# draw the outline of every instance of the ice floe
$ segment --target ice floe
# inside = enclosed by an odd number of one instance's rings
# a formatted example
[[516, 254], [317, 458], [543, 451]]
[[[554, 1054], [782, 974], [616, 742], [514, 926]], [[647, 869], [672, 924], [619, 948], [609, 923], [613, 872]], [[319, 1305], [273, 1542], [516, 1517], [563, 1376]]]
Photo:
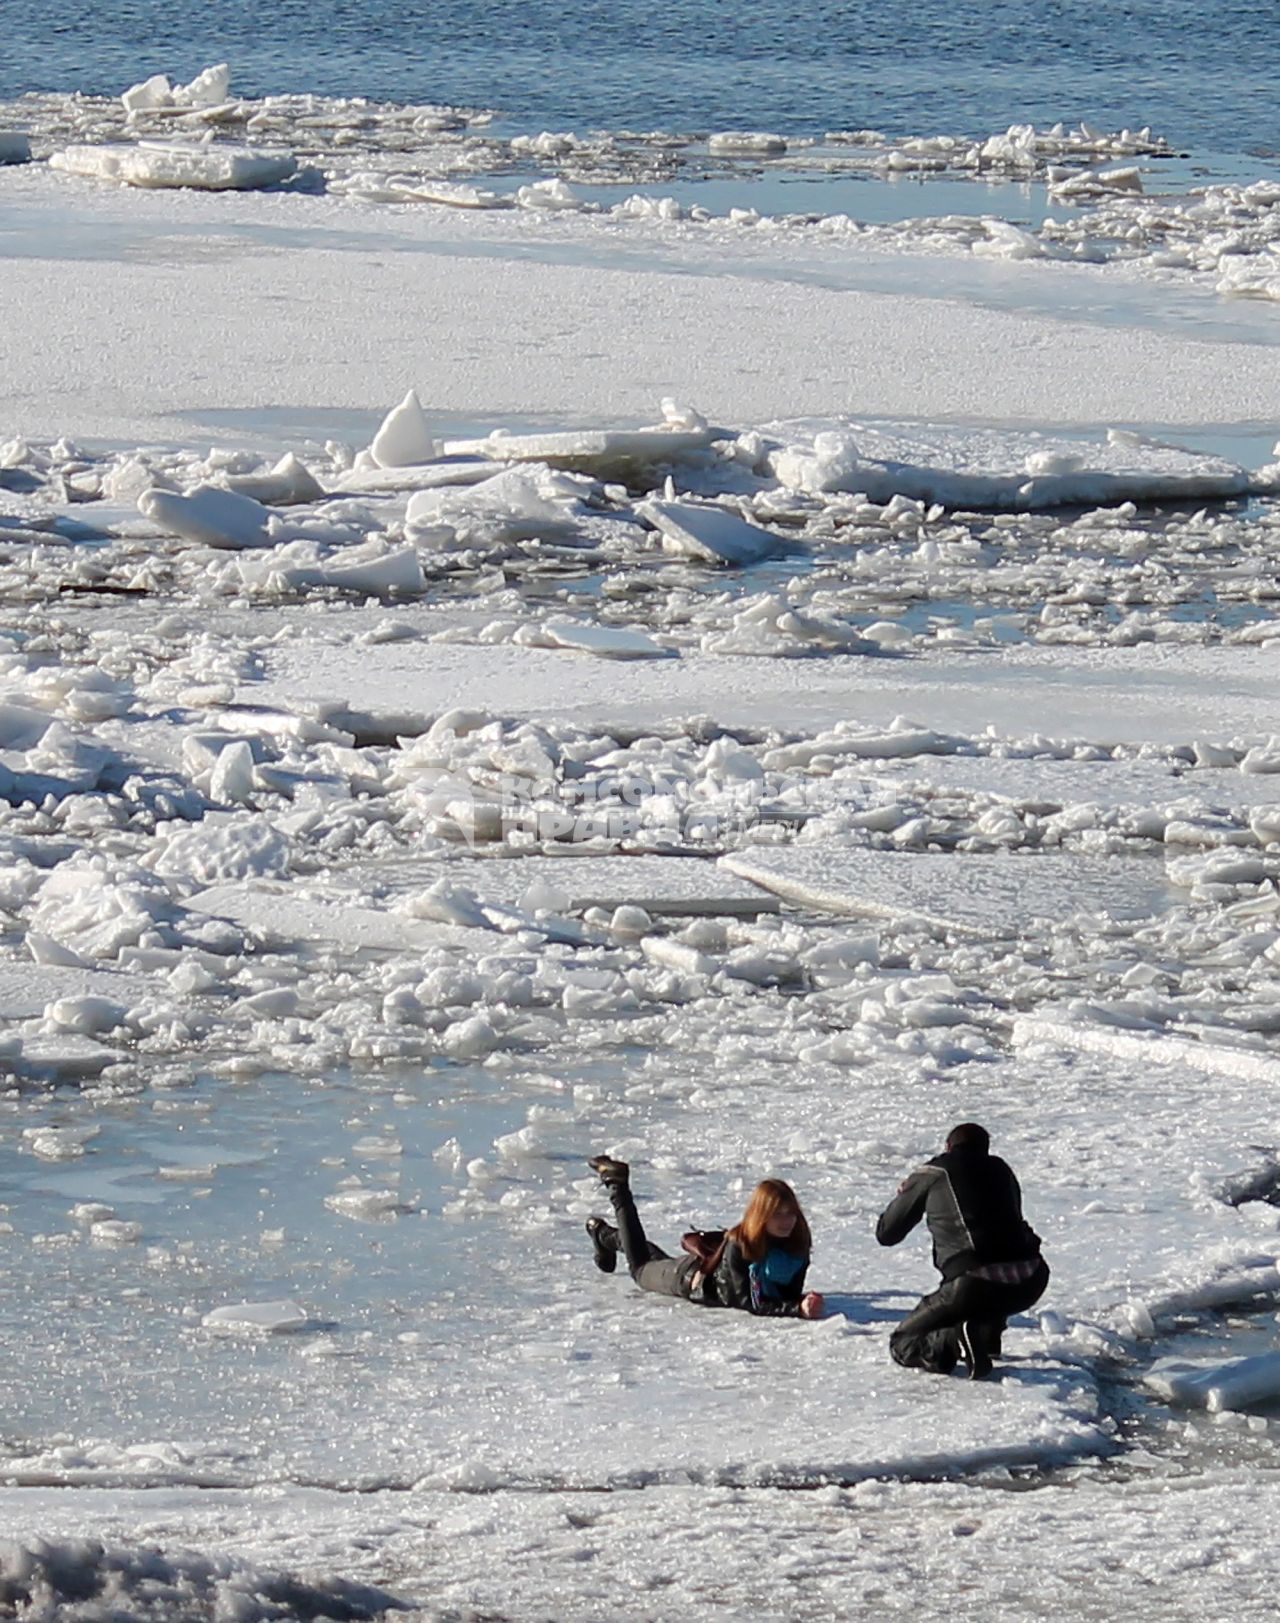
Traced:
[[239, 1332], [277, 1334], [300, 1331], [310, 1323], [310, 1316], [296, 1301], [286, 1300], [271, 1302], [248, 1302], [225, 1305], [207, 1312], [201, 1321], [205, 1328], [220, 1332]]
[[636, 430], [588, 430], [522, 435], [496, 431], [484, 439], [445, 441], [445, 455], [486, 457], [496, 462], [543, 462], [554, 468], [604, 474], [673, 461], [704, 452], [725, 434], [704, 425], [693, 428], [661, 426]]
[[172, 85], [166, 75], [156, 74], [126, 90], [120, 99], [126, 113], [131, 115], [181, 109], [220, 107], [227, 102], [230, 84], [229, 64], [223, 63], [206, 68], [186, 85]]
[[50, 166], [70, 174], [146, 188], [191, 188], [201, 190], [251, 190], [278, 185], [293, 175], [297, 163], [292, 156], [227, 145], [185, 145], [177, 143], [139, 142], [135, 145], [71, 146], [50, 156]]
[[734, 565], [757, 562], [780, 550], [782, 543], [779, 537], [761, 527], [748, 523], [723, 508], [665, 500], [645, 502], [637, 508], [638, 514], [661, 531], [664, 549], [675, 554]]
[[162, 489], [149, 489], [138, 498], [139, 511], [162, 530], [169, 530], [195, 542], [225, 548], [253, 547], [266, 544], [269, 512], [261, 503], [246, 495], [212, 486], [197, 485], [189, 494], [181, 495]]
[[440, 454], [437, 443], [431, 434], [416, 391], [410, 390], [400, 404], [392, 410], [384, 420], [370, 447], [370, 454], [379, 468], [411, 466], [434, 460]]
[[1260, 1403], [1274, 1402], [1280, 1395], [1280, 1352], [1252, 1357], [1215, 1362], [1170, 1358], [1157, 1360], [1143, 1373], [1144, 1384], [1177, 1405], [1203, 1407], [1214, 1413], [1244, 1409]]
[[993, 853], [953, 858], [944, 855], [862, 851], [820, 851], [797, 846], [786, 850], [728, 854], [720, 860], [730, 871], [782, 896], [793, 905], [856, 916], [912, 916], [944, 928], [988, 935], [1015, 932], [1038, 918], [1058, 917], [1072, 911], [1103, 912], [1114, 918], [1150, 917], [1169, 899], [1166, 881], [1145, 862], [1076, 860], [1065, 871], [1050, 858], [1020, 858]]
[[1248, 472], [1219, 458], [1170, 447], [1127, 432], [1111, 432], [1105, 445], [983, 432], [952, 432], [943, 440], [928, 440], [906, 426], [800, 422], [768, 425], [759, 432], [777, 448], [765, 453], [768, 466], [781, 485], [803, 492], [856, 491], [877, 502], [899, 496], [940, 504], [1001, 510], [1168, 499], [1220, 499], [1249, 491], [1256, 484]]

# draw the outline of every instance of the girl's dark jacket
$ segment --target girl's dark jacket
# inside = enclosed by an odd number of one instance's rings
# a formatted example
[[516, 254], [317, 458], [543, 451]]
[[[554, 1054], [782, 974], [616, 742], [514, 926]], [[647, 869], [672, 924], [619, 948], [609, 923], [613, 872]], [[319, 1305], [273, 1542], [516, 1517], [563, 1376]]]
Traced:
[[718, 1261], [703, 1281], [700, 1299], [707, 1305], [733, 1308], [765, 1316], [798, 1316], [808, 1264], [807, 1259], [804, 1266], [776, 1298], [753, 1299], [748, 1261], [735, 1241], [726, 1239]]

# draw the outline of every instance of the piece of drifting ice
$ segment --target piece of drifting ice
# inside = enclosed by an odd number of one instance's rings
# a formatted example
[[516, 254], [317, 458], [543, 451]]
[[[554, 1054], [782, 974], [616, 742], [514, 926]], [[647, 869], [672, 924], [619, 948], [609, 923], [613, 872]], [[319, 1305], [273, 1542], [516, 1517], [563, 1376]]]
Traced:
[[542, 628], [560, 647], [579, 650], [606, 658], [628, 660], [673, 657], [673, 651], [662, 647], [642, 633], [609, 626], [564, 620], [552, 620], [544, 623]]
[[36, 747], [42, 740], [55, 719], [49, 712], [31, 706], [10, 702], [0, 702], [0, 749], [19, 751], [27, 751]]
[[878, 644], [883, 648], [900, 648], [913, 642], [913, 633], [907, 628], [896, 622], [881, 620], [864, 627], [864, 635], [867, 640]]
[[682, 974], [710, 976], [719, 968], [716, 961], [692, 947], [668, 937], [647, 936], [640, 943], [644, 955], [652, 962]]
[[668, 428], [692, 432], [705, 432], [708, 427], [708, 420], [694, 408], [677, 401], [674, 397], [663, 397], [660, 404], [664, 422]]
[[201, 1323], [207, 1328], [222, 1332], [282, 1333], [301, 1330], [311, 1322], [310, 1316], [296, 1301], [287, 1299], [273, 1302], [234, 1304], [215, 1309], [204, 1315]]
[[860, 462], [858, 447], [851, 434], [832, 428], [815, 434], [811, 446], [793, 444], [767, 456], [767, 465], [784, 488], [809, 493], [820, 493], [839, 489], [855, 478]]
[[571, 908], [571, 894], [543, 878], [536, 877], [527, 886], [517, 900], [517, 905], [521, 911], [532, 914], [541, 911], [557, 914], [567, 913]]
[[403, 1154], [403, 1144], [393, 1136], [369, 1136], [357, 1140], [352, 1147], [353, 1153], [363, 1158], [397, 1158]]
[[403, 1207], [402, 1197], [395, 1190], [358, 1187], [342, 1190], [326, 1197], [324, 1204], [339, 1215], [358, 1220], [378, 1220], [397, 1214]]
[[1238, 765], [1241, 773], [1263, 775], [1280, 773], [1280, 740], [1273, 735], [1265, 746], [1256, 746], [1248, 750]]
[[50, 167], [72, 174], [145, 188], [187, 188], [201, 190], [253, 190], [277, 185], [294, 174], [297, 161], [289, 154], [267, 154], [245, 147], [143, 143], [68, 147], [49, 156]]
[[1076, 453], [1044, 451], [1030, 454], [1025, 459], [1024, 465], [1027, 475], [1033, 478], [1062, 475], [1075, 472], [1084, 466], [1084, 457]]
[[89, 964], [79, 955], [53, 938], [36, 931], [29, 931], [24, 941], [30, 956], [37, 964], [76, 968], [90, 968]]
[[519, 187], [514, 194], [514, 201], [518, 207], [534, 210], [544, 209], [570, 213], [587, 211], [590, 205], [563, 180], [558, 178], [550, 178]]
[[[1031, 439], [1024, 433], [921, 428], [893, 423], [847, 423], [837, 418], [829, 429], [812, 420], [764, 424], [759, 432], [783, 448], [765, 453], [764, 462], [785, 489], [811, 493], [842, 491], [861, 494], [872, 503], [886, 503], [896, 496], [952, 507], [962, 506], [1011, 510], [1037, 510], [1082, 503], [1217, 498], [1253, 490], [1259, 476], [1222, 458], [1162, 445], [1127, 431], [1110, 431], [1105, 444]], [[1074, 471], [1028, 477], [1026, 458], [1046, 454], [1083, 457]]]
[[1234, 767], [1240, 758], [1239, 752], [1229, 746], [1225, 746], [1206, 740], [1194, 740], [1193, 747], [1196, 766], [1210, 768], [1225, 768]]
[[441, 1037], [441, 1046], [450, 1057], [459, 1059], [480, 1058], [491, 1052], [498, 1044], [499, 1038], [489, 1021], [482, 1014], [448, 1025]]
[[489, 476], [479, 483], [417, 491], [407, 505], [405, 520], [410, 531], [431, 531], [443, 528], [461, 533], [479, 524], [493, 540], [514, 541], [573, 533], [577, 527], [576, 513], [582, 495], [591, 487], [577, 475], [534, 465], [507, 467], [499, 471], [489, 462]]
[[185, 85], [175, 86], [172, 92], [173, 103], [177, 106], [196, 108], [219, 106], [227, 100], [230, 83], [230, 71], [227, 63], [221, 63], [206, 68]]
[[172, 89], [169, 79], [164, 74], [156, 74], [126, 90], [120, 98], [126, 113], [133, 114], [144, 111], [152, 111], [172, 105]]
[[[292, 897], [287, 888], [275, 884], [233, 883], [217, 884], [188, 898], [186, 904], [193, 912], [227, 920], [269, 940], [318, 942], [338, 945], [350, 951], [366, 948], [393, 951], [420, 950], [440, 943], [440, 931], [430, 924], [418, 923], [400, 913], [353, 905], [343, 895]], [[423, 913], [420, 918], [436, 917]]]
[[61, 1031], [77, 1032], [87, 1035], [114, 1030], [123, 1022], [126, 1012], [124, 1006], [107, 997], [89, 994], [84, 996], [58, 999], [45, 1006], [44, 1015], [45, 1025]]
[[31, 154], [29, 140], [26, 135], [16, 132], [0, 131], [0, 165], [25, 163], [30, 161]]
[[1015, 1050], [1044, 1044], [1070, 1051], [1098, 1053], [1114, 1058], [1138, 1061], [1144, 1068], [1154, 1064], [1176, 1064], [1217, 1074], [1266, 1083], [1273, 1079], [1275, 1066], [1271, 1053], [1186, 1037], [1157, 1035], [1149, 1030], [1123, 1030], [1112, 1025], [1088, 1024], [1081, 1018], [1078, 1006], [1069, 1019], [1049, 1013], [1018, 1016], [1013, 1021], [1011, 1036]]
[[205, 69], [186, 85], [172, 85], [166, 75], [156, 74], [126, 90], [119, 99], [130, 118], [141, 112], [154, 112], [177, 108], [197, 109], [221, 106], [228, 98], [230, 83], [229, 64], [221, 63]]
[[717, 154], [777, 154], [786, 152], [788, 143], [781, 135], [769, 132], [741, 131], [725, 131], [712, 134], [708, 140], [708, 151]]
[[738, 565], [756, 562], [779, 551], [784, 546], [779, 537], [719, 507], [672, 501], [647, 501], [637, 505], [636, 512], [662, 533], [664, 550], [670, 553], [711, 562]]
[[235, 549], [268, 545], [267, 525], [271, 515], [268, 509], [250, 497], [209, 485], [198, 485], [186, 496], [154, 487], [143, 492], [137, 503], [140, 513], [159, 527], [194, 542], [222, 549]]
[[292, 452], [286, 454], [266, 473], [253, 473], [226, 476], [226, 488], [260, 502], [276, 505], [288, 505], [320, 501], [325, 495], [325, 491], [309, 470]]
[[1018, 261], [1043, 257], [1046, 251], [1040, 240], [1027, 231], [1007, 221], [988, 219], [981, 222], [985, 235], [972, 243], [972, 251], [977, 257]]
[[634, 430], [587, 430], [518, 435], [495, 433], [484, 439], [446, 442], [444, 452], [451, 456], [482, 456], [501, 462], [540, 461], [557, 468], [596, 473], [674, 460], [701, 452], [726, 435], [717, 429], [676, 429], [663, 426]]
[[335, 489], [342, 492], [385, 493], [406, 490], [418, 491], [476, 484], [491, 479], [495, 472], [493, 460], [486, 457], [447, 459], [419, 466], [399, 469], [377, 467], [369, 453], [361, 453], [368, 463], [357, 465], [341, 475], [335, 483]]
[[1082, 913], [1103, 913], [1112, 918], [1151, 918], [1171, 905], [1162, 873], [1155, 877], [1143, 859], [1030, 856], [1003, 853], [950, 854], [793, 846], [727, 854], [718, 860], [723, 867], [796, 905], [854, 916], [914, 918], [961, 932], [1013, 932], [1034, 918], [1059, 919]]
[[122, 1058], [120, 1051], [83, 1036], [59, 1033], [55, 1036], [34, 1038], [24, 1037], [21, 1042], [21, 1053], [8, 1062], [19, 1075], [60, 1083], [99, 1075], [108, 1067]]
[[402, 401], [386, 415], [372, 442], [371, 451], [373, 459], [380, 468], [395, 468], [418, 465], [432, 461], [440, 455], [440, 448], [432, 436], [416, 390], [410, 389]]
[[619, 904], [613, 911], [609, 919], [608, 928], [612, 934], [625, 940], [637, 940], [646, 935], [652, 930], [653, 922], [650, 913], [643, 907], [631, 904]]
[[105, 1219], [92, 1222], [89, 1227], [89, 1238], [93, 1244], [117, 1246], [136, 1243], [142, 1235], [142, 1227], [139, 1223], [117, 1219]]
[[1144, 1384], [1176, 1404], [1207, 1408], [1211, 1412], [1235, 1411], [1280, 1397], [1280, 1351], [1222, 1362], [1169, 1359], [1158, 1360], [1143, 1376]]
[[27, 1130], [24, 1134], [27, 1146], [31, 1153], [43, 1160], [60, 1161], [78, 1159], [84, 1156], [86, 1137], [91, 1136], [83, 1130], [53, 1126], [49, 1126], [41, 1129]]
[[[385, 184], [392, 200], [418, 201], [452, 207], [477, 210], [508, 209], [515, 206], [515, 200], [510, 196], [465, 184], [440, 181], [419, 181], [415, 179], [406, 184], [398, 181], [396, 177], [388, 177]], [[352, 177], [352, 181], [341, 187], [343, 191], [360, 189], [356, 183], [360, 177]]]
[[364, 557], [359, 561], [329, 566], [322, 573], [324, 583], [341, 590], [364, 596], [381, 597], [391, 594], [412, 595], [422, 592], [426, 584], [417, 550], [410, 546]]
[[222, 749], [210, 774], [209, 793], [213, 800], [222, 804], [247, 803], [254, 790], [254, 767], [252, 751], [247, 741], [239, 740]]
[[473, 891], [454, 886], [441, 879], [428, 887], [407, 897], [403, 905], [405, 911], [414, 917], [451, 925], [483, 929], [491, 927]]

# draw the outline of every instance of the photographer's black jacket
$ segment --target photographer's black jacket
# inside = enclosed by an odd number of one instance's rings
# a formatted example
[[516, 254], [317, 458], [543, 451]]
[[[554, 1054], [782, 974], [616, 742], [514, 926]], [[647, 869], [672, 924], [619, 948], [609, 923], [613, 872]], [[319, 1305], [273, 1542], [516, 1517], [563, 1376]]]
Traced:
[[1022, 1218], [1020, 1187], [1014, 1173], [1002, 1159], [982, 1150], [959, 1148], [934, 1157], [910, 1175], [879, 1219], [875, 1236], [886, 1247], [900, 1243], [924, 1216], [932, 1237], [934, 1262], [945, 1280], [954, 1279], [986, 1264], [1019, 1261], [1039, 1256], [1041, 1240]]

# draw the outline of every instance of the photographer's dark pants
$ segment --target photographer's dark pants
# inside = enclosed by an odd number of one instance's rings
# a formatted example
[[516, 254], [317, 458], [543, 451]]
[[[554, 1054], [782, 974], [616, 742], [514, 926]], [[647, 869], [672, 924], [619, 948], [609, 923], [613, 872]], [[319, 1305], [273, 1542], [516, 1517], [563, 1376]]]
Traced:
[[1051, 1275], [1042, 1258], [1036, 1270], [1024, 1281], [1005, 1285], [968, 1273], [945, 1283], [936, 1291], [924, 1297], [890, 1337], [891, 1356], [901, 1365], [943, 1374], [950, 1373], [961, 1355], [955, 1328], [968, 1322], [977, 1345], [993, 1357], [998, 1355], [1007, 1318], [1033, 1305], [1043, 1294]]
[[617, 1221], [615, 1244], [622, 1252], [634, 1281], [643, 1290], [685, 1298], [691, 1295], [691, 1280], [698, 1264], [693, 1256], [671, 1257], [646, 1238], [628, 1183], [612, 1183], [606, 1186]]

